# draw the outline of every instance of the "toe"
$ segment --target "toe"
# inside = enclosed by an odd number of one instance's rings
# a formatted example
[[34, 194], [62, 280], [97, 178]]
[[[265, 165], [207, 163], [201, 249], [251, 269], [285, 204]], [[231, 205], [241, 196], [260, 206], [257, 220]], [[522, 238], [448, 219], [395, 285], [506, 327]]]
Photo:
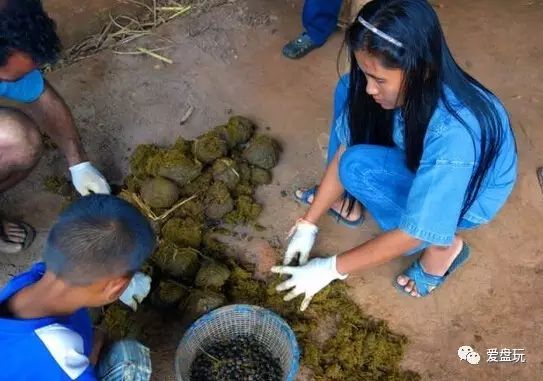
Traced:
[[26, 230], [19, 225], [14, 223], [5, 223], [4, 226], [4, 231], [5, 239], [10, 242], [17, 243], [23, 243], [25, 239], [27, 234]]
[[397, 283], [401, 286], [403, 287], [406, 286], [409, 280], [409, 278], [404, 275], [399, 275], [397, 278]]
[[410, 293], [414, 288], [414, 281], [410, 280], [409, 280], [407, 284], [404, 289], [405, 289], [406, 292]]
[[17, 253], [21, 251], [23, 247], [21, 244], [15, 243], [6, 242], [2, 240], [0, 240], [0, 252], [3, 253], [8, 254], [12, 254]]
[[11, 233], [6, 235], [7, 240], [14, 243], [18, 243], [20, 244], [24, 242], [26, 237], [26, 233], [22, 232], [24, 233]]

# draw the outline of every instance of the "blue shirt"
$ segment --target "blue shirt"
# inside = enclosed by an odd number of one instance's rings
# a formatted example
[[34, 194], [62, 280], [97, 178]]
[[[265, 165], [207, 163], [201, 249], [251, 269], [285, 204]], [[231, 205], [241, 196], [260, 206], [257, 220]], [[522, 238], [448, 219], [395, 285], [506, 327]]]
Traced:
[[[462, 103], [449, 88], [445, 88], [444, 95], [452, 107], [471, 129], [473, 137], [465, 126], [448, 111], [441, 98], [431, 118], [424, 141], [422, 157], [409, 192], [406, 205], [398, 228], [415, 237], [434, 244], [450, 244], [457, 229], [468, 186], [474, 167], [478, 163], [480, 156], [479, 150], [481, 130], [477, 119]], [[465, 214], [464, 219], [476, 225], [487, 223], [498, 213], [511, 193], [517, 176], [517, 156], [514, 137], [511, 130], [506, 110], [496, 97], [490, 99], [498, 112], [503, 128], [503, 139], [501, 148], [495, 163], [490, 169], [473, 204]], [[350, 134], [347, 120], [345, 104], [348, 94], [349, 79], [345, 76], [340, 80], [336, 89], [334, 129], [340, 142], [346, 146], [350, 146]], [[401, 114], [401, 109], [396, 109], [394, 113], [393, 140], [398, 149], [404, 150], [404, 132], [405, 124]]]
[[[93, 339], [92, 326], [87, 309], [82, 309], [69, 316], [59, 317], [46, 317], [35, 319], [17, 319], [0, 315], [0, 357], [2, 365], [0, 376], [0, 381], [35, 381], [39, 380], [56, 381], [66, 381], [70, 380], [85, 381], [96, 380], [94, 370], [88, 358], [92, 350]], [[45, 272], [45, 263], [37, 263], [30, 270], [15, 277], [0, 291], [0, 304], [4, 302], [19, 291], [37, 282]]]
[[43, 77], [40, 71], [36, 69], [28, 73], [16, 81], [11, 82], [7, 81], [0, 81], [0, 96], [12, 100], [25, 103], [30, 103], [35, 101], [40, 97], [44, 90], [45, 86]]

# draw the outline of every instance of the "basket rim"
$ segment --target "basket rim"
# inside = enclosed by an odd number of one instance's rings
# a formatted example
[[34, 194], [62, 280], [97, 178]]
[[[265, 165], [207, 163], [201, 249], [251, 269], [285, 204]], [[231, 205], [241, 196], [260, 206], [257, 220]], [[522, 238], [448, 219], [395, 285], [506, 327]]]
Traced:
[[266, 308], [259, 306], [247, 304], [230, 304], [211, 311], [203, 315], [191, 324], [191, 325], [184, 333], [177, 347], [175, 357], [175, 368], [177, 381], [190, 381], [188, 380], [180, 380], [180, 373], [179, 364], [177, 360], [184, 344], [188, 338], [192, 335], [193, 331], [200, 326], [203, 320], [208, 320], [226, 312], [236, 309], [251, 311], [255, 311], [262, 314], [267, 315], [278, 322], [285, 330], [293, 350], [293, 360], [286, 378], [287, 381], [293, 381], [298, 371], [300, 358], [300, 348], [293, 330], [287, 322], [280, 316], [276, 313]]

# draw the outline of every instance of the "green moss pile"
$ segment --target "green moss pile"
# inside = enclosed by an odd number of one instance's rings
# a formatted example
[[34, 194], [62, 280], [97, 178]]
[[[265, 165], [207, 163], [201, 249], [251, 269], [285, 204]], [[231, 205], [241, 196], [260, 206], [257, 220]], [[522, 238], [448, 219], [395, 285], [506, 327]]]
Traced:
[[226, 185], [220, 181], [214, 182], [212, 186], [207, 190], [204, 203], [205, 205], [205, 214], [209, 219], [219, 220], [234, 209], [234, 201]]
[[220, 289], [226, 282], [230, 276], [230, 271], [228, 267], [214, 260], [207, 260], [201, 267], [196, 277], [194, 284], [198, 287], [206, 289]]
[[213, 165], [212, 170], [213, 178], [215, 182], [219, 181], [223, 183], [227, 186], [229, 190], [235, 189], [240, 180], [239, 168], [234, 160], [227, 158], [223, 158], [216, 161]]
[[[376, 320], [362, 313], [358, 306], [349, 297], [344, 283], [335, 282], [315, 296], [309, 308], [303, 313], [298, 310], [299, 300], [285, 303], [275, 289], [279, 279], [266, 283], [253, 280], [251, 272], [235, 264], [231, 264], [232, 268], [227, 288], [227, 296], [231, 302], [255, 304], [271, 309], [286, 319], [295, 332], [303, 353], [302, 363], [314, 372], [314, 381], [343, 380], [355, 381], [370, 380], [414, 381], [420, 379], [419, 375], [409, 371], [404, 371], [399, 368], [407, 340], [404, 336], [392, 333], [384, 321]], [[324, 342], [317, 336], [323, 336], [320, 322], [334, 322]]]
[[240, 195], [236, 201], [236, 206], [234, 211], [229, 213], [225, 217], [225, 221], [230, 224], [244, 224], [250, 221], [256, 220], [260, 214], [262, 210], [262, 206], [254, 201], [251, 196], [244, 195]]
[[209, 312], [226, 304], [226, 299], [224, 294], [209, 290], [193, 289], [186, 301], [181, 302], [178, 309], [184, 316], [183, 317], [192, 321]]
[[77, 193], [71, 183], [67, 178], [58, 176], [46, 176], [43, 180], [43, 187], [45, 191], [59, 195], [63, 197], [68, 201], [73, 200], [77, 198]]
[[249, 143], [243, 153], [243, 157], [251, 164], [264, 169], [271, 169], [277, 164], [280, 152], [280, 148], [276, 141], [269, 137], [264, 135], [256, 135]]
[[264, 169], [256, 167], [255, 167], [251, 169], [251, 183], [258, 186], [259, 185], [266, 185], [271, 183], [272, 181], [271, 173], [268, 171]]
[[180, 218], [174, 217], [167, 221], [161, 231], [163, 237], [167, 242], [171, 242], [181, 247], [188, 247], [197, 248], [200, 246], [202, 237], [202, 224], [189, 217], [187, 218]]
[[211, 132], [202, 136], [198, 138], [194, 141], [193, 150], [194, 156], [199, 160], [204, 163], [209, 164], [222, 157], [226, 156], [228, 150], [228, 146], [225, 140], [219, 135], [215, 133]]
[[239, 116], [231, 117], [226, 125], [217, 126], [214, 130], [215, 134], [216, 133], [227, 142], [229, 148], [231, 149], [239, 145], [247, 143], [253, 135], [255, 129], [255, 125], [249, 119]]
[[157, 177], [155, 178], [150, 178], [143, 183], [141, 187], [141, 195], [144, 202], [149, 206], [153, 208], [169, 208], [179, 199], [179, 190], [175, 183], [162, 177]]
[[149, 144], [144, 144], [136, 147], [136, 148], [131, 157], [130, 162], [131, 173], [134, 177], [142, 179], [148, 175], [147, 164], [151, 158], [157, 155], [159, 151], [159, 147]]
[[141, 314], [134, 313], [127, 307], [118, 302], [113, 304], [107, 308], [100, 324], [101, 328], [107, 331], [110, 337], [115, 340], [123, 338], [142, 338], [144, 329], [143, 326], [143, 319], [141, 319]]
[[[275, 287], [280, 280], [275, 278], [267, 282], [255, 281], [250, 271], [224, 255], [228, 248], [215, 237], [226, 230], [221, 225], [255, 224], [263, 208], [254, 199], [255, 187], [272, 182], [271, 169], [277, 164], [280, 152], [277, 142], [264, 135], [254, 135], [255, 125], [244, 117], [231, 117], [227, 124], [219, 126], [193, 141], [178, 139], [174, 145], [168, 148], [145, 145], [136, 148], [131, 160], [132, 172], [125, 181], [126, 187], [135, 194], [157, 215], [174, 206], [172, 213], [163, 221], [156, 221], [160, 238], [158, 248], [144, 266], [144, 271], [153, 278], [151, 293], [135, 313], [116, 303], [107, 309], [101, 323], [114, 337], [136, 337], [145, 342], [144, 332], [149, 332], [149, 320], [157, 324], [158, 318], [145, 320], [141, 311], [160, 311], [159, 317], [172, 317], [174, 321], [191, 322], [206, 313], [227, 303], [247, 303], [266, 307], [284, 317], [295, 331], [302, 350], [302, 364], [310, 368], [316, 381], [357, 380], [380, 380], [403, 381], [419, 380], [418, 375], [400, 370], [399, 365], [407, 339], [390, 331], [385, 322], [376, 320], [364, 314], [348, 296], [345, 283], [336, 282], [317, 294], [307, 311], [302, 313], [298, 310], [300, 301], [284, 302], [283, 295], [276, 292]], [[178, 202], [194, 196], [194, 198], [178, 207]], [[161, 326], [157, 332], [164, 332]]]
[[[242, 156], [257, 127], [249, 119], [239, 116], [232, 116], [225, 124], [215, 128], [192, 141], [178, 138], [172, 146], [164, 147], [148, 144], [138, 146], [134, 151], [130, 160], [131, 173], [125, 178], [124, 185], [128, 192], [121, 193], [122, 197], [136, 205], [143, 212], [152, 217], [169, 213], [166, 218], [153, 221], [153, 226], [160, 237], [158, 249], [145, 264], [143, 271], [153, 278], [151, 296], [141, 305], [161, 309], [168, 309], [194, 318], [225, 303], [225, 283], [230, 275], [230, 269], [222, 262], [225, 246], [215, 239], [213, 232], [220, 224], [255, 224], [262, 208], [253, 198], [257, 186], [271, 181], [271, 172], [257, 168]], [[129, 311], [117, 305], [109, 314], [108, 327], [123, 337], [128, 331], [121, 322]]]
[[187, 184], [199, 176], [203, 167], [201, 163], [197, 161], [188, 153], [176, 146], [169, 149], [161, 149], [146, 163], [147, 175], [162, 176], [176, 182], [181, 187]]
[[200, 266], [198, 255], [199, 251], [192, 248], [183, 248], [179, 247], [174, 243], [167, 241], [163, 241], [155, 252], [151, 257], [151, 261], [155, 266], [159, 267], [162, 272], [176, 278], [178, 278], [186, 282], [191, 283], [199, 270]]
[[161, 280], [158, 285], [153, 291], [150, 297], [152, 304], [160, 308], [170, 308], [175, 307], [178, 305], [182, 298], [186, 297], [188, 293], [186, 286], [174, 281], [170, 280]]

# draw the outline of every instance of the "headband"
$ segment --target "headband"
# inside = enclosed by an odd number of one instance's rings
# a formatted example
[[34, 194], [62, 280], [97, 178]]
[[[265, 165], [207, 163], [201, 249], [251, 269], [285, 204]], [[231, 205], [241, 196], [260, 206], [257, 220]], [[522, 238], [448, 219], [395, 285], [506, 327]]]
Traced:
[[360, 16], [357, 19], [362, 25], [375, 34], [393, 44], [398, 47], [402, 48], [404, 44], [384, 32], [380, 30], [370, 23], [365, 20]]

